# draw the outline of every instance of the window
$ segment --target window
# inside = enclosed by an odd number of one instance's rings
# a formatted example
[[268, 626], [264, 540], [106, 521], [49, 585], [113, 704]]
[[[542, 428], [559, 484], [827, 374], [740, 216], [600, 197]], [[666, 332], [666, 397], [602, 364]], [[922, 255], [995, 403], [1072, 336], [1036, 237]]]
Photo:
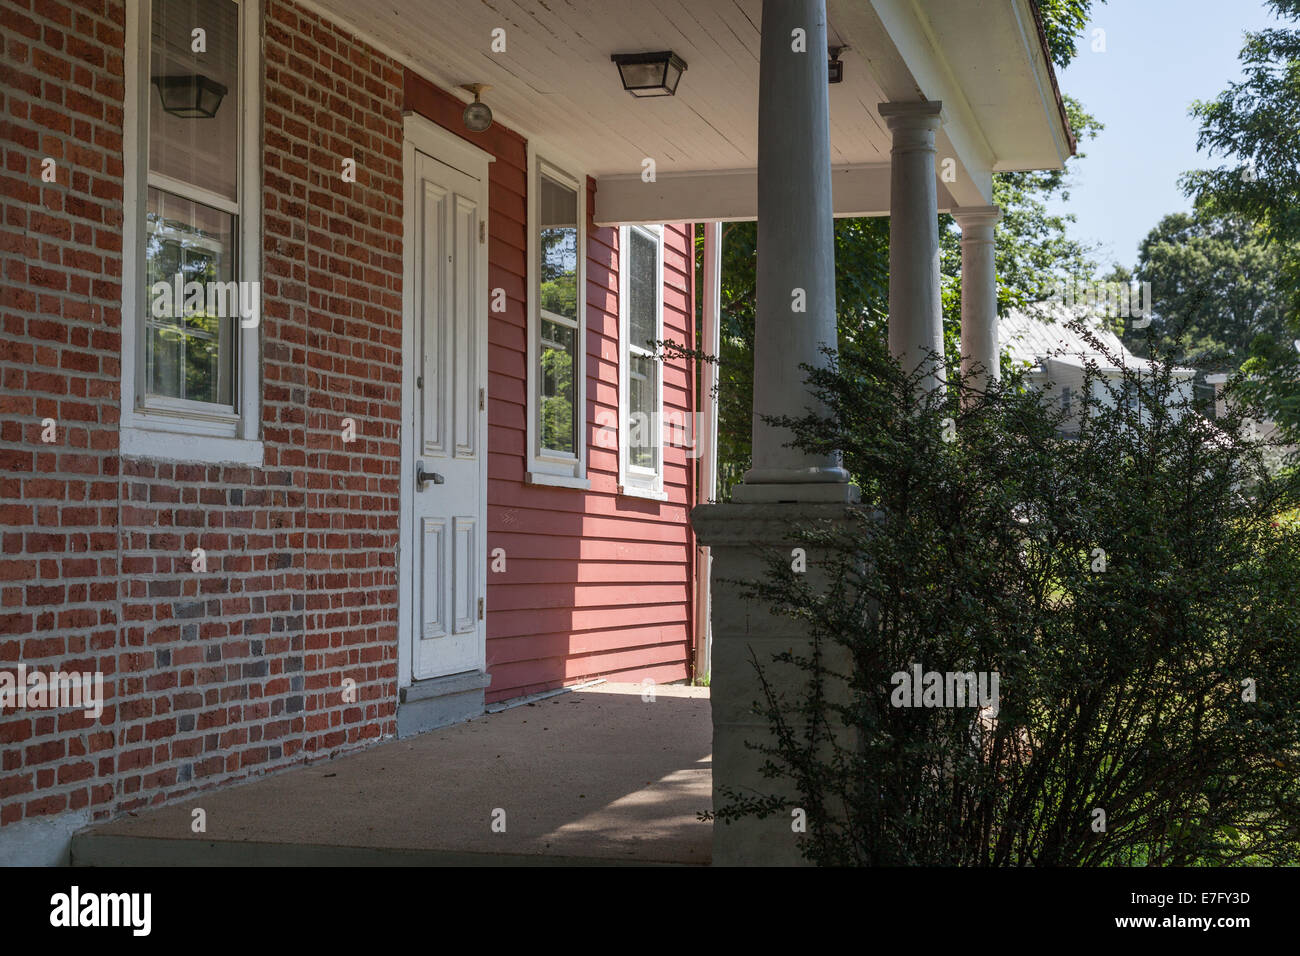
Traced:
[[1133, 381], [1127, 380], [1122, 383], [1120, 390], [1121, 400], [1124, 410], [1131, 414], [1139, 414], [1141, 408], [1139, 386]]
[[619, 249], [620, 289], [620, 490], [624, 493], [663, 498], [662, 466], [663, 424], [662, 381], [660, 363], [656, 355], [658, 342], [662, 341], [663, 287], [663, 253], [662, 226], [626, 226], [621, 228]]
[[127, 80], [123, 311], [123, 454], [260, 464], [258, 350], [261, 305], [259, 276], [260, 108], [260, 12], [256, 0], [134, 0], [128, 6]]
[[530, 338], [529, 481], [539, 483], [586, 488], [585, 415], [585, 190], [580, 179], [530, 152], [531, 181], [530, 200]]

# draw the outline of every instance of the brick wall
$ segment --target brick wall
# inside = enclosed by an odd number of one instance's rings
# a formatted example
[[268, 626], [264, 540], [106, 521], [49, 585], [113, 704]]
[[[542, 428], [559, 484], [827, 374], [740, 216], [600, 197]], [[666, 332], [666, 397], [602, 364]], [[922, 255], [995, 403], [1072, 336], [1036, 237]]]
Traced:
[[[488, 582], [488, 659], [494, 700], [606, 673], [621, 679], [680, 679], [689, 673], [692, 465], [680, 449], [668, 449], [665, 503], [618, 495], [614, 455], [594, 444], [596, 414], [617, 407], [617, 231], [589, 226], [587, 365], [591, 492], [523, 484], [526, 363], [526, 142], [499, 124], [481, 135], [463, 133], [460, 102], [290, 0], [265, 0], [262, 376], [263, 466], [248, 468], [119, 456], [124, 5], [110, 0], [0, 0], [0, 144], [4, 193], [0, 261], [0, 669], [99, 670], [106, 675], [107, 708], [97, 721], [74, 711], [5, 710], [0, 716], [0, 826], [75, 810], [102, 817], [363, 744], [395, 732], [401, 312], [402, 108], [415, 108], [498, 156], [490, 171], [489, 285], [507, 289], [509, 310], [489, 316], [489, 546], [508, 549], [509, 572]], [[690, 338], [693, 281], [690, 228], [671, 227], [666, 250], [665, 329], [671, 338]], [[665, 370], [665, 404], [685, 410], [694, 404], [686, 368]], [[57, 161], [57, 182], [41, 183], [43, 158]], [[342, 159], [356, 160], [357, 183], [342, 181]], [[195, 547], [206, 550], [207, 572], [190, 569]], [[54, 443], [40, 440], [45, 417], [58, 423]], [[357, 442], [342, 443], [343, 419], [355, 421]], [[342, 682], [356, 681], [357, 700], [345, 702]]]
[[[265, 464], [258, 469], [118, 457], [124, 10], [122, 3], [2, 1], [4, 218], [0, 380], [0, 668], [103, 670], [110, 704], [95, 723], [76, 712], [6, 710], [0, 717], [0, 824], [80, 808], [103, 816], [388, 735], [395, 727], [401, 272], [401, 72], [395, 63], [285, 0], [266, 0], [265, 177], [262, 357]], [[40, 184], [41, 158], [58, 162], [58, 183]], [[41, 443], [41, 419], [58, 421], [57, 442]], [[190, 570], [193, 547], [207, 550], [208, 572]], [[357, 183], [340, 178], [343, 157], [357, 160]], [[342, 418], [355, 420], [358, 441], [342, 444]], [[357, 703], [344, 703], [342, 678], [357, 681]]]
[[[115, 679], [123, 649], [120, 644], [117, 444], [121, 251], [123, 48], [124, 9], [121, 3], [38, 3], [5, 0], [0, 12], [0, 40], [4, 45], [0, 109], [4, 214], [0, 237], [4, 276], [0, 296], [0, 531], [0, 668], [12, 670], [20, 658], [31, 668], [104, 671], [109, 706], [93, 723], [78, 712], [7, 711], [0, 715], [0, 825], [69, 809], [107, 808], [113, 803], [118, 754]], [[58, 423], [53, 444], [41, 441], [43, 418]], [[55, 160], [55, 182], [42, 182], [43, 159]]]

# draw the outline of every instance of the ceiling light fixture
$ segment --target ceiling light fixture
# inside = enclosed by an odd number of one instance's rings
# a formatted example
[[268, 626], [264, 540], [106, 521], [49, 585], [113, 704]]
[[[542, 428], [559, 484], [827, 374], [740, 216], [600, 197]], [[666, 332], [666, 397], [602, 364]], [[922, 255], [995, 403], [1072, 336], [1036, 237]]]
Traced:
[[841, 53], [846, 47], [829, 47], [828, 80], [829, 84], [836, 84], [843, 81], [843, 63], [840, 58]]
[[611, 59], [618, 67], [623, 88], [634, 96], [641, 97], [674, 96], [682, 74], [687, 68], [685, 61], [671, 51], [641, 53], [613, 54]]

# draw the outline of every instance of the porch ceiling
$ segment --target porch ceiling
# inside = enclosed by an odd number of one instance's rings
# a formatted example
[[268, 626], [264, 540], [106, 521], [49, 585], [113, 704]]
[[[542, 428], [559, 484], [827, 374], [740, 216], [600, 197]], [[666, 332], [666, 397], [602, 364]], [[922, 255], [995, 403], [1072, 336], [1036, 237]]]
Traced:
[[[758, 65], [762, 0], [386, 0], [307, 0], [446, 89], [477, 81], [493, 88], [483, 96], [501, 122], [598, 179], [596, 220], [605, 223], [754, 218], [756, 208]], [[830, 87], [830, 126], [836, 215], [888, 214], [890, 136], [876, 110], [880, 102], [923, 99], [944, 101], [944, 125], [937, 138], [938, 157], [957, 160], [957, 181], [939, 184], [939, 207], [988, 204], [993, 169], [1055, 168], [1069, 155], [1070, 145], [1028, 0], [828, 0], [828, 42], [844, 46], [844, 82]], [[622, 90], [611, 53], [672, 48], [689, 63], [676, 97], [636, 100]], [[658, 182], [649, 188], [639, 180], [644, 157], [655, 159]], [[491, 52], [492, 30], [505, 28], [506, 51]]]

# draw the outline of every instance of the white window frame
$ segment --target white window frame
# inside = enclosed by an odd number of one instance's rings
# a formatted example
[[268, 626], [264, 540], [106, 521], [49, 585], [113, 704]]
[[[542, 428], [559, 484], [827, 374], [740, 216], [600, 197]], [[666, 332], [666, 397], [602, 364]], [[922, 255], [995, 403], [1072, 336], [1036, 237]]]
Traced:
[[[588, 453], [586, 410], [587, 382], [587, 322], [586, 265], [588, 237], [586, 172], [552, 150], [529, 141], [527, 152], [528, 177], [527, 196], [527, 282], [528, 314], [527, 431], [528, 453], [526, 479], [531, 484], [588, 489], [587, 464]], [[577, 306], [575, 392], [575, 428], [576, 456], [542, 450], [539, 422], [541, 379], [539, 368], [541, 320], [540, 307], [540, 251], [538, 238], [540, 181], [542, 174], [576, 191], [577, 200]]]
[[[656, 356], [656, 349], [630, 342], [629, 283], [631, 271], [628, 264], [631, 231], [639, 231], [655, 242], [656, 254], [655, 278], [656, 300], [654, 332], [656, 342], [663, 341], [664, 285], [664, 228], [660, 225], [624, 225], [619, 228], [619, 489], [620, 494], [663, 500], [667, 498], [663, 485], [664, 458], [663, 435], [663, 364]], [[631, 366], [631, 352], [634, 348], [657, 364], [650, 426], [658, 438], [655, 455], [656, 465], [651, 469], [631, 465], [629, 443], [630, 435], [629, 378]]]
[[239, 282], [261, 282], [262, 101], [261, 0], [238, 0], [241, 80], [233, 104], [239, 113], [237, 157], [240, 164], [237, 204], [186, 183], [178, 189], [175, 181], [148, 170], [148, 122], [152, 89], [150, 78], [151, 0], [127, 0], [125, 43], [123, 254], [121, 317], [121, 376], [120, 453], [125, 456], [211, 463], [262, 464], [260, 347], [262, 309], [259, 301], [257, 326], [246, 329], [235, 321], [235, 404], [225, 406], [154, 396], [147, 400], [144, 392], [145, 342], [141, 320], [148, 302], [145, 280], [145, 209], [150, 185], [238, 215], [235, 240]]

